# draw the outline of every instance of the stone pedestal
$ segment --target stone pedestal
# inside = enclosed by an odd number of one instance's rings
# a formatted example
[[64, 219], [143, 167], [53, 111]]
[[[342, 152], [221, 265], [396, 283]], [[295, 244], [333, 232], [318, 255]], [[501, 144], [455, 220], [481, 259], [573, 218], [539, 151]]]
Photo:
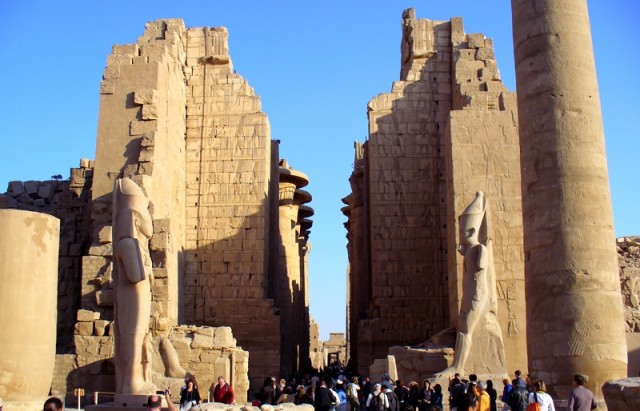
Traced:
[[19, 210], [0, 210], [0, 331], [0, 393], [6, 409], [32, 411], [41, 409], [51, 386], [55, 360], [59, 230], [59, 220], [49, 215]]
[[607, 381], [625, 377], [627, 356], [606, 158], [600, 105], [586, 0], [512, 0], [513, 26], [520, 133], [527, 317], [527, 333], [529, 372], [533, 378], [543, 378], [553, 398], [564, 399], [569, 396], [573, 374], [589, 375], [588, 387], [598, 398], [602, 397], [601, 387]]
[[608, 411], [625, 411], [640, 410], [640, 378], [637, 377], [633, 378], [627, 378], [605, 383], [602, 389]]
[[[116, 394], [113, 402], [109, 403], [94, 405], [89, 405], [85, 406], [85, 411], [146, 411], [147, 409], [145, 405], [149, 395], [121, 394]], [[168, 409], [168, 405], [164, 397], [162, 397], [162, 409]], [[177, 404], [175, 408], [179, 408]]]

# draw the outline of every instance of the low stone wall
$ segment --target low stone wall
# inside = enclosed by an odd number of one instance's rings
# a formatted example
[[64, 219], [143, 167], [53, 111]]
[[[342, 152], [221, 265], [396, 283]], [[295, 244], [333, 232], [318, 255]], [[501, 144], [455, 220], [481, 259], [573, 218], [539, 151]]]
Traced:
[[[233, 385], [237, 402], [246, 402], [249, 388], [248, 371], [249, 353], [237, 345], [230, 327], [174, 326], [167, 335], [154, 335], [151, 339], [151, 362], [153, 383], [160, 389], [170, 389], [174, 398], [179, 398], [180, 389], [184, 383], [185, 375], [194, 378], [203, 399], [207, 400], [207, 390], [215, 384], [218, 376], [222, 376]], [[54, 391], [61, 395], [70, 393], [75, 388], [84, 388], [88, 396], [95, 392], [113, 392], [115, 388], [115, 377], [113, 361], [114, 347], [111, 321], [100, 319], [100, 313], [87, 310], [79, 310], [74, 335], [76, 355], [71, 357], [58, 355], [55, 374], [60, 376], [54, 379]], [[180, 362], [172, 363], [172, 357]]]
[[0, 193], [0, 209], [17, 209], [44, 213], [57, 217], [60, 221], [58, 277], [57, 332], [56, 352], [60, 354], [73, 352], [73, 332], [76, 315], [79, 305], [82, 254], [88, 249], [90, 241], [89, 237], [91, 185], [93, 177], [93, 161], [81, 158], [79, 168], [70, 168], [70, 176], [68, 180], [57, 180], [63, 176], [53, 176], [51, 181], [10, 181], [6, 193]]
[[618, 260], [620, 269], [620, 279], [626, 326], [628, 333], [636, 332], [640, 332], [640, 237], [635, 236], [633, 237], [622, 237], [617, 239]]

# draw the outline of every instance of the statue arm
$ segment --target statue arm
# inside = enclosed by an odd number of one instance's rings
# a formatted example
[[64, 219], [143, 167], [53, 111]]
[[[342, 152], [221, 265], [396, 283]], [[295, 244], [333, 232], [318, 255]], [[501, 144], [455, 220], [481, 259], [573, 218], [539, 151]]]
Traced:
[[488, 267], [489, 263], [489, 253], [487, 247], [483, 245], [479, 245], [478, 247], [477, 264], [478, 269], [483, 270], [484, 270]]
[[136, 228], [147, 238], [151, 237], [153, 233], [153, 228], [151, 216], [148, 210], [141, 211], [137, 211], [135, 221]]

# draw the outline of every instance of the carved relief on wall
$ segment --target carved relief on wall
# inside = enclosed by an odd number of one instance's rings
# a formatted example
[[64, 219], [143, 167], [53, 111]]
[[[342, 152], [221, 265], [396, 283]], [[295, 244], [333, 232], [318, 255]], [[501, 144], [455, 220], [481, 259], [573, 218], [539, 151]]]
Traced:
[[519, 334], [517, 311], [517, 302], [516, 298], [517, 292], [517, 281], [497, 281], [497, 288], [498, 300], [502, 300], [506, 302], [508, 317], [507, 336], [512, 337]]

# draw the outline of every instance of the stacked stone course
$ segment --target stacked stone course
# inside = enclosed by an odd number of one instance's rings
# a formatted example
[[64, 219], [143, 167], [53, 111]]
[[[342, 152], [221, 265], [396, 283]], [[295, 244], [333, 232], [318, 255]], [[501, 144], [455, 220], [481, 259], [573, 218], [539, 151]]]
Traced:
[[[233, 70], [228, 48], [228, 32], [224, 27], [186, 29], [181, 19], [151, 21], [136, 44], [113, 46], [100, 86], [100, 108], [95, 161], [82, 160], [80, 169], [72, 169], [70, 181], [10, 183], [8, 192], [0, 197], [0, 207], [31, 209], [62, 217], [58, 351], [76, 354], [58, 357], [54, 388], [60, 395], [80, 385], [88, 391], [113, 391], [113, 372], [112, 195], [115, 178], [128, 177], [140, 186], [149, 200], [154, 232], [149, 242], [152, 269], [150, 334], [156, 355], [164, 341], [171, 341], [183, 368], [195, 375], [201, 387], [222, 374], [235, 386], [238, 401], [246, 400], [250, 375], [255, 390], [267, 376], [285, 375], [310, 366], [308, 296], [308, 256], [312, 209], [306, 205], [312, 196], [295, 183], [291, 198], [279, 198], [279, 184], [287, 185], [287, 176], [298, 172], [279, 163], [278, 143], [271, 140], [268, 119], [251, 85]], [[162, 358], [158, 355], [152, 369], [159, 374], [165, 372]]]
[[60, 354], [73, 352], [73, 336], [76, 311], [79, 307], [80, 295], [80, 283], [82, 255], [89, 247], [90, 204], [94, 162], [83, 158], [79, 167], [70, 169], [70, 178], [66, 180], [32, 181], [10, 181], [6, 192], [0, 195], [0, 208], [33, 211], [49, 214], [60, 219], [60, 233], [58, 273], [57, 338], [56, 352]]
[[508, 92], [500, 80], [491, 40], [480, 34], [465, 34], [459, 17], [446, 22], [417, 19], [412, 8], [404, 12], [400, 80], [393, 83], [391, 92], [376, 96], [368, 104], [369, 140], [363, 145], [356, 143], [356, 159], [351, 179], [352, 193], [345, 199], [346, 207], [350, 269], [349, 348], [353, 364], [363, 375], [376, 358], [386, 358], [389, 346], [418, 344], [455, 323], [461, 300], [462, 258], [456, 251], [458, 240], [458, 217], [476, 191], [485, 191], [492, 201], [496, 247], [496, 266], [499, 288], [499, 313], [511, 369], [526, 368], [525, 318], [520, 195], [520, 170], [515, 95]]
[[640, 333], [640, 237], [631, 236], [617, 239], [618, 263], [620, 267], [620, 281], [626, 326], [627, 333]]

